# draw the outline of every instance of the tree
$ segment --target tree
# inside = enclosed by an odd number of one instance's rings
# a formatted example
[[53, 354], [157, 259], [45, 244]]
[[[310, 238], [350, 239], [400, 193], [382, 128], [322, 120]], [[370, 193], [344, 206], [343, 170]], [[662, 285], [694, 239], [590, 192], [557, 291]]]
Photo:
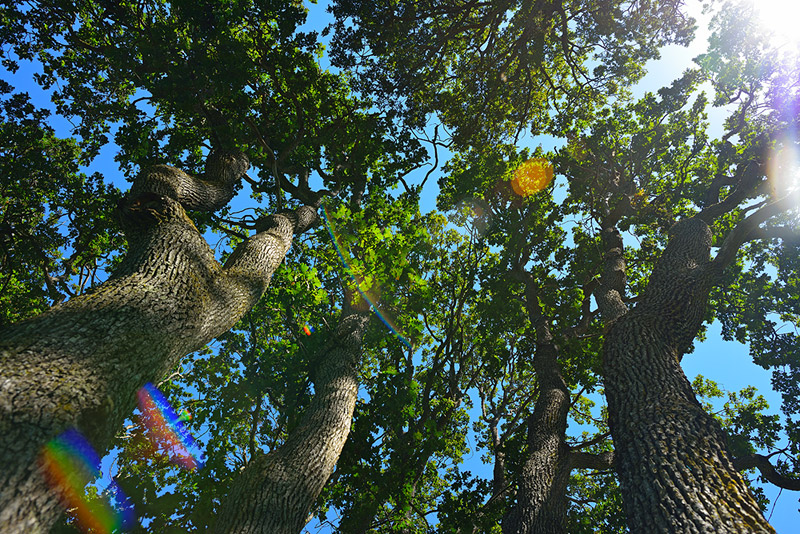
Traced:
[[307, 415], [291, 433], [287, 441], [269, 454], [255, 458], [236, 479], [227, 498], [216, 529], [221, 532], [241, 532], [253, 530], [293, 533], [302, 529], [316, 499], [333, 471], [349, 432], [352, 414], [356, 402], [358, 385], [357, 368], [362, 338], [369, 319], [369, 308], [365, 300], [359, 305], [346, 301], [357, 298], [348, 290], [339, 324], [333, 338], [335, 344], [316, 371], [314, 402], [309, 406]]
[[[45, 428], [25, 411], [47, 396], [16, 396], [3, 417], [9, 447], [25, 443], [31, 460], [39, 446], [73, 424], [104, 450], [130, 413], [134, 392], [143, 382], [159, 380], [174, 403], [190, 403], [208, 458], [207, 469], [182, 473], [158, 456], [142, 456], [145, 432], [133, 419], [120, 436], [119, 480], [152, 530], [180, 531], [229, 530], [298, 531], [309, 517], [339, 515], [339, 532], [551, 532], [625, 531], [700, 529], [768, 531], [761, 501], [737, 471], [758, 467], [763, 476], [787, 489], [796, 487], [794, 455], [772, 465], [779, 432], [791, 437], [784, 454], [796, 453], [796, 336], [779, 330], [777, 322], [797, 320], [795, 191], [775, 186], [775, 154], [797, 146], [795, 67], [764, 45], [746, 17], [719, 16], [710, 52], [673, 85], [634, 101], [627, 88], [663, 44], [688, 40], [691, 23], [679, 10], [680, 2], [538, 2], [436, 5], [418, 2], [334, 3], [333, 56], [343, 73], [323, 72], [316, 63], [317, 36], [296, 31], [305, 14], [300, 5], [244, 0], [240, 2], [43, 2], [4, 10], [5, 65], [36, 56], [43, 66], [42, 85], [55, 88], [56, 112], [79, 117], [73, 141], [60, 141], [22, 95], [6, 97], [4, 135], [16, 144], [7, 167], [17, 173], [18, 154], [36, 154], [27, 167], [46, 176], [65, 171], [70, 193], [79, 184], [78, 148], [87, 162], [114, 128], [122, 169], [136, 179], [117, 211], [129, 248], [110, 280], [84, 293], [68, 283], [73, 264], [89, 272], [116, 247], [108, 217], [89, 217], [93, 206], [116, 203], [112, 194], [75, 207], [74, 257], [54, 235], [28, 251], [16, 240], [7, 302], [23, 301], [21, 291], [32, 291], [28, 316], [66, 294], [71, 298], [43, 314], [3, 330], [3, 376], [22, 376], [5, 387], [48, 387], [26, 359], [9, 355], [30, 346], [44, 373], [84, 372], [78, 367], [55, 367], [49, 357], [86, 364], [88, 379], [52, 388], [65, 400], [51, 405]], [[716, 419], [694, 394], [715, 396], [715, 385], [683, 377], [679, 360], [715, 316], [726, 336], [749, 342], [756, 360], [775, 367], [788, 421], [782, 426], [749, 389], [734, 397]], [[443, 146], [453, 151], [440, 182], [439, 213], [419, 214], [417, 203], [430, 172], [415, 184], [405, 174], [427, 162], [437, 166]], [[718, 141], [705, 132], [707, 101], [696, 89], [707, 78], [719, 89], [717, 103], [739, 103]], [[224, 208], [240, 176], [271, 208], [240, 218]], [[46, 180], [20, 204], [63, 210], [58, 182]], [[545, 159], [554, 165], [556, 181], [527, 190], [518, 174]], [[376, 304], [391, 332], [353, 307], [351, 277]], [[280, 245], [248, 281], [236, 276], [263, 240]], [[550, 152], [518, 146], [523, 133], [559, 135], [566, 145]], [[201, 235], [208, 228], [225, 233], [224, 266], [220, 268]], [[294, 240], [292, 232], [313, 226], [320, 205], [338, 232], [333, 242], [323, 228]], [[30, 521], [52, 524], [57, 505], [40, 485], [41, 512], [30, 512]], [[33, 207], [13, 211], [13, 228], [52, 227], [25, 218]], [[480, 450], [492, 473], [474, 473], [464, 459]], [[29, 502], [24, 484], [9, 483], [1, 498]], [[221, 293], [230, 283], [253, 282], [241, 299]], [[594, 391], [606, 393], [609, 405], [591, 413]], [[105, 303], [121, 311], [99, 315], [91, 308]], [[34, 464], [7, 459], [23, 474]], [[434, 154], [425, 162], [424, 140]]]
[[[583, 285], [583, 294], [574, 290], [576, 282], [584, 277], [585, 264], [574, 263], [566, 244], [566, 231], [552, 223], [564, 214], [555, 202], [553, 189], [540, 190], [527, 202], [520, 201], [510, 184], [496, 181], [495, 176], [514, 172], [520, 164], [530, 159], [527, 152], [511, 155], [508, 162], [501, 154], [491, 154], [486, 160], [479, 154], [472, 154], [451, 164], [446, 188], [440, 198], [443, 204], [451, 204], [460, 187], [485, 188], [501, 192], [496, 196], [487, 196], [486, 209], [494, 218], [484, 238], [502, 251], [482, 285], [491, 295], [490, 300], [520, 306], [516, 324], [525, 324], [518, 333], [530, 340], [519, 346], [519, 357], [532, 361], [531, 376], [515, 377], [511, 384], [525, 392], [533, 409], [525, 419], [524, 453], [515, 469], [512, 485], [517, 486], [516, 504], [509, 504], [502, 524], [506, 532], [563, 532], [567, 527], [567, 487], [571, 471], [577, 467], [607, 469], [611, 467], [611, 455], [593, 455], [581, 450], [592, 443], [568, 443], [567, 430], [569, 412], [587, 388], [594, 388], [597, 380], [591, 375], [598, 359], [587, 356], [598, 349], [595, 338], [598, 329], [589, 310], [589, 301], [593, 290], [589, 281]], [[495, 449], [500, 449], [499, 420], [511, 417], [508, 392], [504, 390], [498, 400], [493, 399], [497, 387], [489, 381], [481, 395], [482, 401], [490, 403], [492, 434]], [[494, 317], [490, 328], [500, 330], [507, 327], [496, 319], [498, 312], [485, 310]], [[561, 281], [554, 271], [557, 263], [565, 279]], [[571, 393], [578, 384], [585, 389], [573, 397]], [[523, 381], [535, 381], [535, 387], [521, 387]], [[606, 436], [598, 436], [594, 441], [602, 441]], [[520, 434], [521, 428], [511, 430]], [[565, 366], [569, 374], [561, 372]]]
[[[783, 213], [796, 207], [796, 192], [775, 187], [768, 193], [763, 189], [780, 178], [778, 168], [768, 172], [769, 150], [786, 128], [792, 126], [797, 117], [781, 116], [780, 108], [766, 116], [749, 108], [761, 87], [750, 85], [750, 97], [738, 110], [739, 123], [726, 133], [726, 140], [738, 133], [741, 139], [733, 158], [726, 141], [716, 145], [714, 181], [708, 184], [701, 207], [692, 211], [670, 228], [668, 244], [655, 266], [635, 309], [624, 315], [610, 330], [604, 346], [604, 367], [611, 422], [629, 524], [632, 529], [666, 531], [677, 528], [710, 528], [746, 531], [771, 531], [738, 475], [726, 446], [726, 439], [713, 419], [702, 410], [678, 364], [700, 329], [711, 288], [718, 284], [725, 268], [736, 259], [739, 248], [750, 239], [774, 239], [757, 230], [763, 223], [776, 224]], [[720, 249], [713, 259], [708, 258], [713, 241]], [[694, 504], [695, 495], [702, 495], [702, 509]], [[759, 199], [755, 206], [742, 206], [748, 199]], [[633, 377], [629, 366], [635, 362], [639, 369]], [[667, 466], [653, 472], [651, 465]], [[730, 188], [722, 193], [722, 181]], [[717, 488], [727, 488], [723, 496]]]
[[[313, 371], [314, 395], [299, 422], [290, 430], [284, 443], [264, 455], [255, 455], [235, 480], [225, 501], [216, 528], [220, 532], [248, 532], [253, 530], [291, 533], [300, 531], [306, 523], [315, 502], [333, 472], [349, 433], [357, 398], [362, 343], [373, 308], [390, 300], [384, 293], [390, 288], [391, 259], [404, 256], [413, 246], [406, 241], [415, 234], [409, 228], [413, 211], [402, 207], [406, 202], [399, 198], [391, 210], [384, 203], [387, 199], [371, 194], [363, 213], [349, 214], [348, 221], [361, 227], [357, 234], [373, 233], [358, 240], [356, 259], [360, 266], [348, 261], [351, 271], [343, 275], [343, 293], [339, 323], [326, 344], [320, 348]], [[385, 228], [390, 224], [400, 230], [396, 240], [386, 233]], [[352, 258], [347, 251], [337, 250], [338, 254]], [[370, 286], [382, 292], [371, 291]]]
[[[604, 371], [615, 439], [634, 449], [633, 431], [625, 437], [620, 429], [626, 425], [635, 425], [636, 418], [620, 413], [623, 402], [615, 389], [620, 387], [618, 374], [624, 367], [631, 382], [640, 370], [629, 357], [621, 368], [615, 367], [616, 350], [637, 352], [645, 343], [640, 337], [653, 332], [639, 325], [628, 330], [623, 343], [617, 336], [624, 330], [621, 326], [651, 305], [648, 295], [660, 294], [671, 306], [655, 308], [647, 324], [651, 326], [661, 320], [654, 317], [668, 314], [681, 324], [689, 325], [684, 337], [678, 336], [675, 327], [659, 339], [678, 355], [683, 353], [697, 334], [706, 312], [705, 305], [708, 292], [716, 284], [715, 275], [700, 276], [708, 286], [697, 290], [691, 298], [677, 290], [687, 288], [688, 279], [677, 280], [679, 263], [669, 264], [672, 251], [686, 245], [668, 246], [650, 277], [646, 263], [636, 277], [637, 286], [642, 289], [649, 277], [651, 290], [637, 298], [636, 312], [628, 312], [625, 295], [625, 250], [617, 225], [624, 229], [638, 226], [637, 233], [664, 239], [666, 231], [679, 219], [686, 219], [674, 227], [675, 232], [692, 225], [689, 220], [727, 218], [726, 224], [719, 229], [728, 240], [719, 242], [724, 252], [709, 270], [722, 269], [724, 265], [734, 260], [742, 235], [772, 217], [791, 207], [791, 195], [745, 219], [736, 209], [737, 205], [754, 195], [765, 190], [764, 169], [757, 170], [764, 160], [765, 144], [778, 141], [777, 134], [784, 134], [796, 118], [785, 111], [793, 109], [793, 96], [780, 72], [787, 67], [766, 58], [762, 45], [747, 44], [759, 42], [757, 37], [742, 40], [744, 25], [728, 23], [727, 33], [716, 40], [717, 50], [705, 58], [705, 66], [720, 73], [716, 80], [725, 94], [736, 100], [737, 90], [744, 106], [729, 123], [729, 128], [722, 143], [708, 144], [702, 129], [696, 126], [697, 113], [702, 113], [704, 103], [695, 106], [694, 115], [672, 112], [677, 121], [683, 121], [690, 127], [682, 132], [676, 123], [667, 127], [661, 124], [669, 106], [674, 104], [674, 91], [684, 91], [679, 84], [670, 91], [664, 90], [664, 102], [661, 109], [645, 99], [637, 113], [653, 116], [627, 125], [623, 121], [615, 122], [610, 111], [600, 111], [600, 125], [607, 118], [607, 126], [596, 127], [598, 141], [604, 135], [612, 135], [611, 143], [586, 164], [592, 186], [586, 189], [575, 179], [575, 198], [581, 197], [582, 212], [590, 214], [600, 226], [608, 266], [595, 293], [600, 311], [613, 323], [604, 342], [606, 358]], [[453, 102], [445, 99], [452, 94], [452, 89], [468, 85], [471, 74], [458, 69], [456, 61], [477, 58], [471, 65], [472, 71], [485, 80], [491, 79], [487, 68], [476, 68], [484, 54], [491, 58], [496, 30], [489, 29], [486, 34], [479, 33], [491, 25], [465, 23], [461, 31], [440, 32], [441, 27], [449, 27], [436, 16], [445, 16], [433, 8], [427, 11], [409, 3], [397, 4], [387, 17], [378, 18], [352, 4], [339, 3], [340, 13], [352, 16], [361, 23], [353, 26], [340, 28], [345, 44], [343, 48], [357, 51], [349, 56], [343, 55], [342, 65], [358, 65], [364, 56], [366, 71], [379, 73], [374, 79], [389, 80], [380, 90], [397, 86], [410, 96], [400, 102], [410, 105], [409, 115], [422, 118], [435, 109], [441, 114], [443, 122], [455, 130], [452, 146], [466, 154], [458, 164], [458, 176], [447, 182], [453, 184], [451, 194], [456, 202], [465, 194], [477, 194], [485, 197], [498, 192], [493, 184], [499, 175], [509, 176], [513, 163], [513, 151], [499, 151], [493, 125], [502, 125], [501, 131], [519, 132], [526, 124], [506, 119], [516, 111], [522, 114], [523, 110], [510, 105], [505, 108], [492, 108], [491, 120], [479, 120], [486, 116], [467, 104], [489, 92], [493, 96], [484, 100], [495, 105], [504, 100], [491, 91], [493, 85], [487, 84], [488, 91], [479, 90], [465, 91], [457, 101], [470, 111], [465, 115], [451, 114]], [[755, 503], [744, 488], [725, 453], [721, 452], [720, 466], [716, 485], [698, 476], [692, 481], [706, 490], [714, 486], [718, 496], [724, 495], [722, 479], [735, 481], [731, 502], [741, 498], [741, 518], [721, 511], [731, 522], [726, 528], [742, 528], [739, 520], [755, 529], [766, 528]], [[443, 37], [421, 41], [434, 43], [428, 50], [435, 59], [448, 66], [419, 72], [404, 69], [411, 61], [397, 61], [398, 55], [407, 54], [412, 47], [405, 46], [383, 47], [378, 41], [396, 42], [435, 31]], [[646, 472], [660, 473], [657, 461], [649, 462], [643, 459], [649, 456], [630, 453], [629, 462], [638, 470], [639, 478], [635, 480], [623, 478], [623, 492], [631, 501], [635, 495], [655, 495], [659, 492], [647, 490], [647, 484], [661, 484]], [[659, 527], [649, 523], [638, 523], [639, 519], [658, 517], [661, 512], [677, 521], [681, 514], [656, 501], [639, 506], [635, 512], [626, 508], [631, 527], [667, 531], [675, 528], [675, 524], [665, 523]], [[565, 129], [555, 131], [579, 138], [587, 126], [596, 124], [597, 118], [591, 116], [584, 123], [579, 120], [574, 123], [539, 121], [531, 130], [535, 132], [548, 129], [552, 123]], [[661, 406], [659, 399], [667, 399], [670, 395], [655, 396], [651, 402], [641, 391], [625, 396], [624, 404]], [[769, 90], [780, 96], [762, 104], [755, 104], [766, 80], [776, 80]], [[713, 450], [725, 450], [725, 443], [721, 433], [713, 429], [714, 437], [703, 441]], [[786, 226], [777, 232], [759, 230], [754, 234], [768, 237], [783, 236], [791, 241], [794, 230]], [[668, 424], [680, 424], [687, 419], [673, 414], [666, 414], [664, 424], [648, 427], [652, 433]], [[473, 29], [482, 37], [475, 49], [461, 48]], [[701, 512], [693, 511], [691, 503], [683, 501], [682, 509], [698, 523], [705, 521]], [[690, 392], [678, 402], [663, 401], [668, 406], [689, 404], [699, 407]], [[730, 137], [747, 132], [747, 139], [734, 149], [729, 141]], [[777, 136], [759, 138], [755, 131], [773, 128]], [[699, 454], [704, 449], [694, 442], [690, 447], [680, 450]], [[699, 416], [699, 410], [695, 412], [711, 429], [716, 425], [709, 416]], [[652, 420], [652, 413], [641, 418], [637, 432], [641, 431], [645, 422]], [[766, 60], [767, 69], [753, 68], [759, 59]], [[580, 146], [583, 140], [577, 140], [572, 146], [578, 153], [586, 151]], [[437, 85], [437, 74], [447, 78], [447, 84]], [[685, 384], [678, 389], [685, 392], [691, 391], [685, 379], [681, 379]], [[479, 18], [479, 11], [470, 12], [467, 5], [459, 13], [473, 13]], [[514, 28], [513, 10], [510, 15], [509, 34]], [[669, 139], [657, 148], [665, 135], [682, 137]], [[698, 257], [689, 259], [691, 268], [702, 259]], [[762, 109], [772, 109], [776, 112], [768, 118]], [[548, 334], [540, 326], [540, 337], [548, 340]], [[739, 174], [726, 170], [740, 164]], [[734, 231], [733, 222], [740, 219], [744, 222]], [[677, 306], [690, 306], [693, 298], [699, 299], [692, 309]], [[659, 290], [655, 290], [654, 279], [664, 284]], [[493, 57], [492, 67], [505, 64]], [[692, 210], [692, 203], [710, 211]], [[514, 230], [505, 229], [505, 233], [511, 241]], [[558, 411], [555, 405], [547, 414], [552, 417]], [[553, 485], [556, 481], [551, 475], [543, 477]], [[417, 100], [412, 88], [425, 95]], [[463, 20], [453, 16], [453, 27]], [[521, 265], [527, 265], [529, 258], [523, 255]], [[678, 160], [684, 165], [671, 170]], [[532, 462], [541, 470], [543, 462]], [[781, 338], [784, 343], [791, 344], [790, 338]], [[458, 52], [452, 52], [445, 46], [453, 46]], [[652, 392], [661, 391], [652, 383]], [[462, 172], [463, 168], [472, 169], [472, 173]], [[674, 459], [675, 449], [667, 453]], [[735, 153], [739, 155], [733, 161], [729, 159]], [[750, 121], [754, 125], [751, 131], [747, 125]], [[725, 171], [713, 168], [720, 164]], [[564, 171], [568, 178], [572, 177], [570, 171]], [[719, 202], [720, 192], [726, 200]], [[678, 366], [672, 365], [677, 377]], [[794, 145], [796, 140], [782, 142]], [[549, 222], [560, 220], [555, 215]], [[429, 57], [428, 64], [437, 64]], [[709, 176], [716, 176], [716, 181], [709, 180]], [[476, 134], [475, 124], [481, 125]], [[647, 157], [655, 158], [652, 165]], [[651, 372], [647, 378], [658, 376]], [[629, 466], [621, 466], [623, 473]], [[671, 476], [666, 469], [663, 476]], [[556, 385], [554, 392], [563, 388]], [[418, 125], [425, 121], [417, 118]], [[441, 98], [431, 97], [431, 92]], [[547, 274], [546, 269], [538, 278]], [[677, 364], [679, 356], [673, 358]], [[753, 115], [758, 110], [762, 114]]]
[[[201, 17], [186, 5], [155, 2], [144, 4], [45, 2], [25, 8], [6, 7], [3, 37], [17, 55], [4, 58], [6, 67], [15, 70], [17, 60], [37, 56], [45, 70], [39, 80], [47, 89], [59, 80], [67, 82], [54, 96], [58, 112], [79, 117], [80, 145], [90, 158], [105, 142], [110, 123], [122, 121], [116, 136], [127, 171], [143, 168], [116, 214], [128, 240], [127, 256], [108, 281], [26, 322], [17, 323], [3, 330], [4, 405], [2, 418], [4, 482], [2, 523], [4, 529], [47, 528], [59, 515], [55, 491], [49, 490], [34, 459], [42, 446], [69, 427], [76, 427], [103, 451], [133, 405], [135, 390], [167, 373], [181, 357], [228, 330], [260, 298], [294, 238], [316, 221], [316, 209], [328, 191], [311, 191], [307, 180], [314, 169], [339, 191], [363, 195], [369, 178], [378, 186], [408, 164], [399, 152], [415, 149], [406, 139], [389, 137], [390, 123], [362, 110], [366, 103], [348, 96], [343, 78], [321, 72], [313, 60], [314, 36], [292, 33], [305, 14], [299, 5], [279, 6], [256, 2], [204, 4]], [[278, 208], [286, 204], [283, 191], [290, 191], [294, 205], [274, 215], [256, 217], [249, 225], [256, 233], [243, 241], [221, 267], [185, 210], [193, 210], [199, 224], [215, 221], [200, 213], [224, 208], [245, 176], [257, 192], [270, 191]], [[175, 167], [151, 164], [169, 158], [191, 172], [205, 159], [205, 172], [197, 178]], [[256, 182], [245, 175], [251, 160], [270, 181]], [[155, 106], [147, 111], [136, 106], [143, 98]], [[242, 142], [255, 137], [255, 148]], [[136, 90], [146, 94], [133, 101]], [[250, 158], [235, 148], [247, 148]]]
[[[159, 166], [141, 178], [155, 183], [135, 184], [136, 194], [121, 207], [120, 219], [128, 237], [129, 252], [113, 278], [86, 295], [79, 296], [33, 319], [5, 328], [3, 334], [3, 364], [5, 404], [3, 421], [4, 483], [17, 491], [4, 493], [3, 526], [10, 530], [26, 525], [36, 528], [51, 524], [60, 512], [36, 462], [37, 451], [52, 438], [73, 425], [99, 445], [106, 445], [129, 411], [141, 381], [151, 381], [172, 368], [177, 359], [229, 329], [241, 313], [253, 306], [266, 288], [274, 269], [281, 263], [295, 232], [304, 230], [313, 220], [313, 207], [275, 216], [262, 222], [262, 230], [246, 242], [220, 267], [211, 251], [185, 213], [183, 205], [197, 209], [213, 209], [229, 197], [209, 186], [232, 192], [233, 181], [247, 169], [246, 159], [239, 155], [211, 153], [205, 180], [199, 183], [173, 168]], [[166, 186], [179, 186], [176, 195], [161, 194]], [[29, 409], [32, 416], [21, 421], [14, 415]], [[111, 338], [108, 331], [120, 332]]]

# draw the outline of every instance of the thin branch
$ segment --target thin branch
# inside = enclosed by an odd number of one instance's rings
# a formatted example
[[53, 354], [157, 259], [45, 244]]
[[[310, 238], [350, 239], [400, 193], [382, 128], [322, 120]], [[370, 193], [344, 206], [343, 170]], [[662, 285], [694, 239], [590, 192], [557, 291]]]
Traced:
[[594, 438], [588, 441], [582, 442], [576, 445], [572, 445], [570, 446], [573, 451], [575, 451], [594, 445], [603, 441], [611, 435], [609, 431], [598, 435]]

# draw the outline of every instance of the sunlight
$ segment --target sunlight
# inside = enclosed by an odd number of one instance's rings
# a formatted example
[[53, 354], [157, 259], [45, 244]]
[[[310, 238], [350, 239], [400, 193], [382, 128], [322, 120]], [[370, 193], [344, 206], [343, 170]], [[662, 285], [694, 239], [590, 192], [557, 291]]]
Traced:
[[758, 13], [763, 25], [774, 34], [776, 40], [776, 44], [785, 44], [789, 42], [800, 42], [800, 32], [798, 32], [798, 18], [800, 18], [800, 3], [796, 0], [750, 0]]
[[779, 142], [777, 147], [773, 151], [768, 163], [768, 169], [767, 174], [771, 183], [773, 196], [778, 197], [782, 197], [787, 194], [796, 192], [800, 187], [800, 158], [797, 151], [796, 144], [789, 138], [784, 138]]

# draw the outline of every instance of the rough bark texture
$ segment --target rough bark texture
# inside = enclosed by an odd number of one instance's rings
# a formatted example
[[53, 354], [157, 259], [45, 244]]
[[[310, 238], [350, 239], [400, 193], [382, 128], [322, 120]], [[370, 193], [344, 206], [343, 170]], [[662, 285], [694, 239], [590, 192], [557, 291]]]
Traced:
[[102, 455], [135, 402], [135, 392], [145, 383], [158, 380], [184, 356], [229, 329], [263, 294], [275, 269], [281, 263], [296, 231], [305, 229], [317, 215], [311, 207], [267, 218], [261, 231], [241, 244], [223, 267], [217, 263], [209, 247], [185, 213], [182, 202], [199, 209], [215, 209], [227, 203], [233, 193], [233, 183], [249, 166], [244, 155], [217, 152], [210, 155], [205, 178], [197, 180], [176, 169], [161, 165], [137, 178], [133, 196], [122, 202], [117, 216], [129, 242], [129, 252], [117, 273], [105, 283], [30, 320], [13, 325], [0, 332], [0, 532], [46, 532], [62, 511], [56, 494], [45, 481], [36, 458], [45, 444], [70, 427], [77, 428]]
[[505, 534], [552, 533], [566, 533], [566, 489], [570, 474], [569, 457], [569, 448], [565, 441], [570, 398], [568, 389], [561, 375], [558, 359], [558, 351], [551, 333], [548, 321], [542, 314], [533, 277], [528, 273], [525, 281], [526, 285], [525, 297], [527, 310], [536, 331], [537, 339], [534, 357], [534, 366], [539, 387], [539, 394], [534, 406], [534, 411], [528, 422], [528, 449], [526, 461], [519, 476], [516, 503], [503, 520], [502, 529]]
[[334, 470], [350, 430], [352, 417], [357, 397], [358, 377], [357, 368], [361, 353], [361, 341], [370, 317], [368, 309], [357, 310], [346, 306], [339, 323], [332, 344], [323, 355], [315, 374], [315, 392], [312, 402], [298, 427], [293, 430], [284, 444], [268, 454], [257, 456], [236, 479], [221, 512], [215, 532], [222, 533], [298, 534], [307, 522], [314, 503]]
[[[613, 458], [613, 453], [601, 456], [572, 451], [565, 441], [570, 399], [569, 392], [560, 370], [558, 349], [553, 338], [548, 320], [543, 314], [539, 305], [536, 283], [530, 272], [520, 275], [525, 283], [525, 303], [531, 322], [538, 333], [534, 367], [540, 389], [534, 408], [534, 412], [528, 422], [528, 456], [520, 474], [515, 505], [503, 520], [503, 533], [508, 534], [521, 534], [538, 533], [561, 534], [566, 532], [567, 486], [572, 468], [578, 467], [609, 468]], [[593, 291], [604, 322], [611, 323], [628, 310], [623, 300], [626, 280], [622, 238], [612, 222], [604, 222], [602, 237], [605, 253], [600, 285]]]
[[718, 274], [717, 265], [710, 261], [711, 233], [706, 223], [696, 217], [678, 222], [670, 232], [669, 244], [655, 266], [648, 285], [636, 307], [616, 321], [608, 332], [604, 346], [605, 383], [616, 462], [629, 527], [633, 533], [663, 533], [774, 532], [762, 516], [757, 505], [731, 461], [722, 430], [714, 419], [703, 410], [680, 366], [680, 359], [691, 344], [701, 325], [709, 292]]
[[595, 291], [595, 297], [603, 322], [608, 326], [629, 310], [623, 299], [627, 282], [626, 267], [623, 250], [624, 244], [618, 229], [612, 223], [603, 227], [601, 235], [604, 251], [604, 264], [599, 286]]

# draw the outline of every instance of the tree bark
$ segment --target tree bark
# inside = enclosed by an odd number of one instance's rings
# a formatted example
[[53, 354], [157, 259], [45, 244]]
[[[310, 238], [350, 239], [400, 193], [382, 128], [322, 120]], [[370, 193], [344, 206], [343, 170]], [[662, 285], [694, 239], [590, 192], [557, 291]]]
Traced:
[[[606, 466], [612, 456], [603, 457], [572, 451], [565, 441], [570, 400], [568, 388], [562, 376], [558, 359], [558, 350], [551, 332], [549, 323], [539, 304], [536, 283], [531, 273], [516, 273], [525, 282], [525, 306], [537, 334], [537, 341], [534, 358], [534, 366], [540, 390], [532, 415], [528, 422], [528, 456], [520, 474], [516, 502], [503, 521], [503, 534], [524, 534], [535, 533], [562, 534], [566, 532], [567, 487], [572, 469], [594, 461], [596, 465]], [[628, 310], [621, 297], [625, 293], [626, 278], [622, 239], [613, 222], [604, 221], [602, 235], [605, 254], [601, 283], [594, 293], [604, 322], [611, 323]]]
[[257, 456], [236, 479], [223, 506], [215, 531], [219, 533], [231, 533], [298, 534], [305, 525], [316, 500], [333, 471], [349, 433], [357, 397], [358, 379], [358, 365], [361, 354], [361, 341], [370, 319], [369, 308], [357, 310], [346, 303], [331, 346], [324, 353], [316, 373], [314, 397], [300, 424], [290, 434], [286, 442], [268, 454]]
[[558, 349], [555, 344], [547, 318], [542, 313], [538, 298], [536, 283], [530, 273], [525, 273], [525, 305], [537, 335], [535, 351], [533, 363], [539, 387], [539, 391], [533, 413], [528, 421], [527, 458], [519, 476], [516, 503], [503, 520], [502, 529], [504, 534], [552, 533], [559, 534], [566, 532], [566, 490], [570, 475], [569, 448], [565, 440], [570, 398], [567, 386], [561, 375], [558, 359]]
[[233, 193], [233, 184], [249, 166], [245, 155], [211, 152], [204, 178], [194, 178], [172, 167], [158, 166], [141, 175], [132, 189], [136, 194], [120, 204], [117, 216], [129, 242], [128, 254], [113, 277], [87, 294], [71, 299], [32, 319], [9, 326], [0, 332], [0, 532], [47, 532], [61, 513], [57, 492], [48, 486], [36, 458], [45, 444], [69, 428], [77, 428], [101, 455], [134, 405], [136, 391], [146, 383], [158, 380], [183, 357], [229, 329], [261, 296], [292, 242], [293, 234], [307, 228], [316, 218], [315, 210], [307, 206], [294, 212], [270, 216], [262, 222], [261, 230], [240, 245], [222, 267], [183, 209], [182, 201], [196, 209], [214, 210], [228, 202]]
[[669, 243], [653, 270], [648, 285], [636, 307], [618, 319], [607, 334], [603, 349], [605, 384], [616, 462], [629, 529], [634, 533], [712, 532], [773, 532], [731, 461], [724, 434], [716, 421], [703, 410], [681, 368], [680, 359], [690, 346], [702, 323], [709, 293], [718, 275], [718, 266], [710, 261], [711, 233], [707, 224], [698, 217], [679, 221], [671, 230]]

